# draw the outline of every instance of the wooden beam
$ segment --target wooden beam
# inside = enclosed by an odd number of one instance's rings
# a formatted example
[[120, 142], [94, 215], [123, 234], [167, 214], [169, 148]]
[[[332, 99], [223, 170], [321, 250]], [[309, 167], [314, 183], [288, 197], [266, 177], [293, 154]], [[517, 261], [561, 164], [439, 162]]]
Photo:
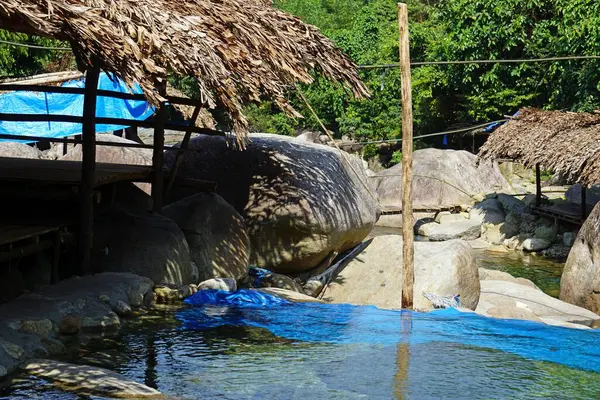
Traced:
[[538, 164], [537, 162], [535, 170], [536, 178], [536, 198], [535, 202], [537, 208], [541, 206], [542, 193], [541, 186], [541, 170], [539, 162]]
[[[85, 90], [82, 88], [59, 86], [53, 86], [26, 84], [9, 83], [5, 84], [0, 84], [0, 91], [25, 91], [50, 93], [69, 94], [84, 95]], [[97, 95], [100, 97], [108, 97], [126, 100], [147, 101], [147, 99], [144, 94], [118, 92], [107, 90], [97, 90]], [[184, 97], [163, 95], [164, 97], [169, 104], [186, 105], [190, 106], [205, 105], [205, 103], [199, 100]]]
[[[163, 173], [164, 159], [164, 153], [163, 149], [164, 145], [165, 131], [165, 124], [167, 116], [167, 111], [165, 105], [161, 104], [156, 113], [153, 140], [153, 156], [152, 161], [153, 173], [153, 177], [151, 189], [151, 193], [153, 204], [152, 210], [156, 213], [162, 213], [164, 194], [164, 177]], [[164, 84], [160, 90], [164, 92], [165, 88]]]
[[79, 252], [80, 272], [84, 275], [91, 273], [91, 252], [93, 244], [93, 217], [94, 201], [96, 143], [95, 137], [96, 131], [96, 118], [97, 90], [100, 70], [97, 66], [87, 71], [85, 86], [85, 90], [83, 110], [82, 142], [81, 209], [81, 214], [79, 244], [78, 248]]
[[[191, 137], [192, 131], [188, 130], [185, 134], [180, 146], [177, 151], [175, 162], [173, 167], [171, 170], [169, 175], [165, 192], [165, 196], [167, 196], [171, 189], [178, 171], [183, 161], [183, 156], [185, 152], [188, 148]], [[191, 117], [190, 126], [194, 126], [198, 117], [199, 113], [201, 109], [201, 106], [196, 106], [193, 112]]]
[[[84, 119], [83, 117], [67, 115], [49, 114], [22, 114], [0, 113], [0, 121], [35, 122], [60, 122], [83, 123]], [[95, 122], [99, 124], [118, 125], [149, 128], [154, 128], [154, 122], [148, 121], [133, 120], [117, 118], [97, 117]], [[225, 136], [224, 132], [214, 130], [205, 128], [187, 126], [183, 125], [169, 123], [164, 125], [165, 130], [170, 130], [184, 132], [190, 130], [194, 133], [216, 136]], [[45, 140], [49, 140], [49, 138], [42, 138]]]
[[585, 221], [587, 217], [587, 202], [586, 195], [587, 189], [586, 185], [582, 184], [581, 185], [581, 215], [582, 221]]
[[402, 112], [402, 186], [403, 254], [402, 308], [412, 309], [414, 300], [413, 288], [414, 284], [414, 221], [412, 207], [412, 195], [413, 125], [412, 109], [411, 76], [408, 21], [408, 12], [407, 5], [403, 3], [398, 3], [399, 37], [399, 49], [401, 77]]

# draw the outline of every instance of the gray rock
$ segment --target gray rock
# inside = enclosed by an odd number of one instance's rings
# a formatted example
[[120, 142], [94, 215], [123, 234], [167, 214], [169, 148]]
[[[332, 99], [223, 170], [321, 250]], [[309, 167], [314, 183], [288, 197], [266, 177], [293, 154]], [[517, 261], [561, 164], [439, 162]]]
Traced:
[[483, 224], [481, 230], [481, 237], [488, 242], [494, 244], [498, 245], [503, 244], [505, 240], [511, 238], [519, 233], [519, 226], [512, 224], [508, 222], [497, 224]]
[[67, 335], [74, 335], [78, 334], [81, 330], [82, 325], [81, 318], [76, 316], [68, 315], [60, 320], [58, 327], [60, 334]]
[[[189, 147], [197, 151], [186, 152], [179, 176], [213, 181], [217, 183], [217, 192], [242, 215], [246, 223], [251, 243], [251, 264], [283, 273], [307, 271], [315, 267], [329, 254], [334, 251], [342, 252], [357, 245], [369, 234], [378, 218], [379, 208], [376, 195], [370, 188], [360, 159], [326, 146], [295, 141], [291, 138], [279, 135], [251, 134], [245, 151], [234, 151], [223, 137], [201, 136], [192, 139]], [[192, 188], [174, 187], [172, 193], [173, 200], [181, 199], [195, 193]], [[168, 167], [172, 167], [176, 156], [170, 152], [165, 155], [165, 162]]]
[[176, 223], [165, 217], [154, 214], [135, 214], [131, 212], [114, 210], [97, 218], [95, 222], [93, 264], [96, 270], [116, 272], [125, 272], [147, 277], [157, 284], [182, 285], [192, 283], [192, 271], [188, 246], [185, 236]]
[[527, 286], [512, 282], [492, 280], [483, 280], [481, 283], [481, 295], [479, 303], [475, 311], [480, 314], [487, 315], [489, 310], [495, 307], [505, 308], [508, 307], [518, 307], [528, 311], [548, 324], [548, 320], [563, 322], [581, 322], [590, 323], [599, 317], [595, 314], [583, 308], [572, 305], [547, 295], [541, 291]]
[[[594, 185], [586, 189], [586, 204], [593, 206], [597, 204], [600, 200], [600, 185]], [[572, 203], [581, 204], [581, 184], [575, 184], [569, 188], [565, 194], [566, 200]]]
[[21, 158], [34, 159], [38, 159], [42, 158], [42, 152], [38, 149], [29, 145], [24, 143], [14, 142], [0, 142], [0, 157]]
[[523, 213], [526, 207], [523, 201], [520, 200], [515, 197], [505, 193], [498, 193], [497, 199], [502, 205], [506, 214], [510, 213], [519, 214]]
[[294, 138], [294, 140], [302, 142], [317, 143], [321, 143], [320, 136], [320, 132], [304, 131], [299, 135]]
[[481, 234], [481, 223], [476, 220], [463, 220], [464, 221], [450, 223], [440, 224], [434, 222], [425, 224], [418, 227], [417, 232], [419, 235], [427, 237], [431, 241], [445, 241], [455, 239], [473, 240], [478, 238]]
[[523, 241], [523, 250], [531, 252], [536, 252], [544, 250], [550, 247], [551, 243], [544, 239], [536, 238], [528, 238]]
[[552, 243], [557, 240], [556, 239], [556, 232], [553, 227], [547, 226], [541, 226], [537, 228], [536, 228], [534, 232], [534, 236], [537, 238], [546, 240], [547, 242]]
[[564, 246], [569, 247], [573, 246], [576, 236], [574, 232], [565, 232], [562, 237], [562, 242]]
[[52, 322], [48, 319], [42, 318], [44, 319], [30, 320], [21, 320], [20, 325], [20, 330], [25, 333], [34, 334], [42, 337], [46, 337], [50, 336], [53, 332], [53, 326]]
[[304, 294], [304, 290], [300, 284], [290, 277], [282, 274], [273, 273], [262, 276], [257, 282], [255, 279], [254, 284], [256, 288], [268, 288], [270, 287], [279, 288]]
[[12, 359], [16, 360], [20, 360], [24, 357], [25, 353], [24, 349], [20, 346], [16, 344], [12, 343], [11, 343], [0, 338], [0, 347], [3, 348], [7, 355], [11, 357]]
[[164, 215], [174, 221], [183, 231], [189, 246], [190, 256], [198, 271], [198, 276], [196, 282], [219, 277], [230, 277], [236, 279], [240, 279], [247, 275], [250, 253], [250, 239], [247, 232], [245, 221], [237, 211], [222, 198], [216, 194], [208, 193], [200, 193], [172, 204], [164, 208]]
[[319, 280], [313, 279], [314, 280], [309, 280], [305, 283], [303, 287], [305, 294], [310, 295], [308, 296], [316, 297], [320, 294], [324, 287], [324, 283]]
[[198, 286], [198, 290], [221, 290], [233, 292], [237, 290], [237, 284], [235, 279], [229, 278], [214, 278], [201, 282]]
[[449, 212], [441, 212], [436, 215], [435, 222], [439, 223], [440, 224], [448, 224], [460, 222], [464, 222], [466, 219], [463, 215], [459, 213], [455, 213], [453, 214]]
[[[416, 150], [413, 157], [413, 171], [415, 176], [413, 182], [413, 202], [415, 207], [432, 206], [454, 206], [462, 204], [473, 203], [473, 199], [477, 194], [498, 191], [511, 191], [508, 183], [499, 170], [497, 165], [483, 162], [478, 165], [476, 156], [466, 151], [430, 149]], [[399, 164], [389, 169], [378, 173], [378, 175], [390, 175], [386, 177], [372, 178], [382, 205], [401, 208], [402, 190], [402, 166]]]
[[66, 349], [65, 345], [60, 341], [55, 339], [49, 338], [43, 338], [41, 341], [42, 344], [47, 351], [49, 356], [54, 356], [59, 355], [65, 353]]
[[475, 204], [469, 213], [470, 219], [474, 220], [478, 220], [483, 223], [496, 225], [505, 222], [505, 213], [503, 209], [502, 204], [496, 199], [487, 199], [479, 203]]
[[[376, 236], [367, 248], [354, 258], [333, 280], [325, 289], [323, 299], [328, 302], [362, 305], [372, 305], [386, 309], [399, 309], [401, 305], [403, 274], [402, 261], [402, 237], [396, 235]], [[475, 310], [479, 297], [479, 278], [473, 250], [466, 242], [458, 240], [439, 243], [423, 242], [415, 242], [415, 262], [414, 309], [422, 311], [429, 311], [433, 309], [431, 302], [421, 295], [424, 291], [439, 296], [453, 296], [460, 293], [462, 307]]]
[[92, 396], [98, 396], [116, 398], [158, 398], [163, 395], [156, 390], [144, 385], [128, 379], [121, 375], [105, 369], [83, 365], [70, 364], [52, 360], [37, 359], [39, 360], [32, 360], [23, 365], [22, 369], [32, 375], [49, 380], [62, 389]]
[[561, 279], [560, 299], [570, 303], [583, 307], [600, 315], [600, 233], [598, 229], [600, 225], [600, 206], [596, 205], [592, 212], [582, 226], [569, 253], [563, 272]]
[[0, 365], [0, 379], [4, 378], [8, 373], [7, 369], [4, 366]]
[[132, 315], [133, 311], [129, 304], [128, 304], [122, 300], [118, 300], [115, 305], [114, 312], [120, 317], [128, 317]]

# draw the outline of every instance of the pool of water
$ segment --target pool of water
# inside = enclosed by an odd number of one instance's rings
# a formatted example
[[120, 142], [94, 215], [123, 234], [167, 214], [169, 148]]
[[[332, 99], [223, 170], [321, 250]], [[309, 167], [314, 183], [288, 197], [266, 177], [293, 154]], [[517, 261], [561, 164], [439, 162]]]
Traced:
[[[118, 337], [94, 341], [70, 356], [70, 361], [105, 367], [153, 387], [174, 398], [191, 399], [504, 399], [510, 398], [579, 399], [600, 398], [600, 332], [571, 330], [522, 321], [502, 321], [446, 310], [427, 314], [380, 310], [375, 308], [340, 305], [300, 304], [272, 307], [195, 307], [178, 311], [156, 312], [124, 329]], [[43, 381], [25, 376], [16, 380], [12, 386], [0, 390], [0, 398], [65, 400], [87, 398], [59, 391]]]
[[522, 253], [515, 252], [499, 253], [482, 250], [475, 250], [478, 267], [482, 267], [488, 269], [504, 271], [516, 277], [521, 277], [529, 279], [535, 283], [539, 288], [549, 295], [558, 298], [560, 291], [560, 280], [564, 266], [564, 263], [557, 262], [538, 256], [529, 255]]

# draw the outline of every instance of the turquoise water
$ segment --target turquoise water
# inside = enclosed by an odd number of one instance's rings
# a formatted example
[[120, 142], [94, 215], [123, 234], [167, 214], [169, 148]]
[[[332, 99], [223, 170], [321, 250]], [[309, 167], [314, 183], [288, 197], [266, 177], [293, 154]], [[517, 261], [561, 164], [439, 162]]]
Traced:
[[521, 277], [532, 280], [542, 291], [551, 296], [558, 298], [560, 291], [560, 280], [564, 266], [564, 264], [541, 257], [516, 252], [498, 253], [482, 250], [476, 250], [477, 266], [482, 268], [504, 271], [516, 277]]
[[[176, 312], [154, 313], [128, 327], [117, 338], [92, 342], [71, 356], [69, 361], [102, 366], [158, 389], [171, 397], [187, 399], [506, 399], [510, 398], [579, 399], [600, 399], [600, 332], [557, 328], [529, 322], [494, 320], [448, 310], [427, 314], [379, 310], [372, 307], [320, 305], [238, 308], [216, 307], [193, 308]], [[0, 391], [0, 398], [23, 399], [73, 399], [86, 398], [60, 391], [39, 380], [24, 377], [18, 383]]]

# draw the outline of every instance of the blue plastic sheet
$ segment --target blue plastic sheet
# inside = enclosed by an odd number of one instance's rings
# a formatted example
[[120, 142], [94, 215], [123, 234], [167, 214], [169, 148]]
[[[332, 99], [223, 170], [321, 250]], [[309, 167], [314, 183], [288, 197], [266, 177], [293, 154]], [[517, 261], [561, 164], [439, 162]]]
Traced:
[[[34, 92], [10, 92], [0, 96], [0, 113], [6, 113], [63, 115], [76, 116], [82, 116], [84, 95]], [[26, 122], [0, 121], [0, 133], [11, 135], [40, 136], [50, 138], [58, 138], [80, 134], [82, 130], [81, 124], [61, 122]], [[154, 112], [154, 108], [145, 101], [127, 100], [104, 97], [98, 97], [96, 111], [97, 117], [103, 117], [144, 120], [151, 116]], [[138, 85], [130, 89], [124, 82], [113, 76], [101, 72], [98, 87], [99, 89], [124, 93], [143, 93]], [[109, 125], [97, 124], [95, 130], [99, 133], [122, 129], [128, 127], [123, 125]], [[67, 82], [61, 86], [83, 88], [85, 84], [84, 78]]]
[[419, 344], [434, 342], [446, 342], [494, 349], [522, 356], [527, 359], [553, 362], [575, 368], [600, 372], [600, 331], [571, 329], [549, 326], [535, 322], [512, 320], [501, 320], [482, 317], [473, 313], [460, 312], [454, 309], [439, 310], [429, 313], [382, 310], [368, 306], [355, 306], [340, 304], [296, 303], [280, 300], [256, 291], [242, 290], [233, 294], [226, 292], [206, 295], [200, 292], [188, 299], [187, 303], [195, 306], [179, 313], [178, 317], [183, 323], [182, 328], [189, 330], [204, 330], [221, 326], [248, 326], [266, 329], [280, 337], [299, 341], [347, 344], [362, 343], [392, 345], [400, 343]]

